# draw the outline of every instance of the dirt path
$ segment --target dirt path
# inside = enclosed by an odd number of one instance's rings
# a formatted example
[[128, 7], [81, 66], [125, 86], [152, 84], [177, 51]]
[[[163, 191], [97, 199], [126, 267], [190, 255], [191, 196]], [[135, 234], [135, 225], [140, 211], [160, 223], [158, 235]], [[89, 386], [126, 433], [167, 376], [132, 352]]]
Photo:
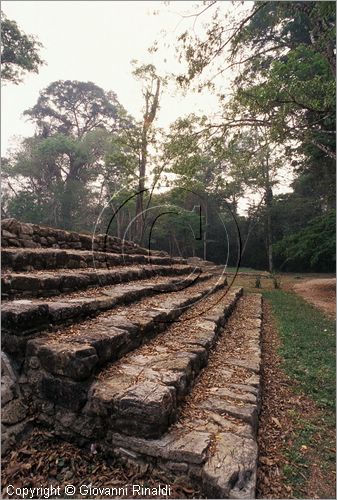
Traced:
[[300, 295], [306, 300], [324, 312], [331, 316], [336, 317], [336, 310], [335, 306], [336, 298], [336, 278], [330, 279], [314, 279], [295, 284], [293, 287], [294, 291]]

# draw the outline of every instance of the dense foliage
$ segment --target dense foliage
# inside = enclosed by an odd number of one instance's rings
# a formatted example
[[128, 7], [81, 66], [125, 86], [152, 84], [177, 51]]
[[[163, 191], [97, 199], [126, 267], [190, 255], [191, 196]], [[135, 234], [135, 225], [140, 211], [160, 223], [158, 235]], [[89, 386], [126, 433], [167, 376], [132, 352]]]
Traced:
[[27, 72], [38, 72], [39, 67], [43, 62], [39, 55], [39, 49], [42, 45], [31, 35], [27, 35], [21, 31], [16, 22], [9, 19], [1, 11], [1, 77], [4, 82], [10, 82], [17, 84], [21, 82], [23, 75]]
[[[18, 151], [3, 161], [3, 215], [65, 228], [91, 231], [100, 216], [100, 229], [129, 239], [182, 256], [196, 255], [216, 262], [236, 266], [241, 257], [241, 265], [262, 269], [333, 271], [335, 246], [335, 6], [334, 2], [255, 2], [237, 15], [235, 8], [223, 15], [223, 2], [212, 1], [195, 14], [200, 17], [209, 9], [215, 9], [204, 31], [190, 30], [178, 37], [178, 56], [187, 63], [186, 72], [174, 78], [187, 91], [195, 81], [200, 92], [205, 87], [218, 93], [219, 101], [217, 119], [193, 114], [179, 118], [166, 132], [159, 129], [156, 123], [167, 78], [160, 76], [152, 64], [136, 65], [133, 73], [138, 81], [143, 99], [143, 116], [138, 122], [127, 113], [114, 92], [107, 92], [93, 83], [67, 80], [53, 82], [41, 92], [37, 103], [24, 113], [36, 126], [35, 136], [24, 139]], [[223, 93], [213, 80], [225, 78], [229, 66], [235, 72], [230, 93]], [[34, 66], [21, 68], [35, 71], [39, 62], [35, 42], [30, 38]], [[282, 181], [292, 176], [291, 192], [279, 194]], [[6, 50], [16, 52], [17, 43], [8, 37]], [[18, 73], [13, 72], [10, 78], [17, 82]], [[9, 77], [11, 65], [4, 65]]]
[[295, 233], [285, 237], [275, 245], [276, 252], [279, 259], [281, 269], [286, 263], [288, 269], [296, 271], [309, 270], [307, 269], [333, 272], [336, 264], [335, 260], [336, 248], [336, 214], [335, 209], [310, 221], [306, 227]]

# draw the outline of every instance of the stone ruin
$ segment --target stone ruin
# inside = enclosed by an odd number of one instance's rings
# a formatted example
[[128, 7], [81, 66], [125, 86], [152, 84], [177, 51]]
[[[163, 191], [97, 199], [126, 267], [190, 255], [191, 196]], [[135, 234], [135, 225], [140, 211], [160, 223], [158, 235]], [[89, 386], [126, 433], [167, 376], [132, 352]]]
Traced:
[[[262, 313], [261, 295], [245, 296], [241, 288], [227, 285], [224, 276], [207, 267], [201, 268], [162, 252], [150, 252], [133, 243], [102, 235], [93, 236], [5, 219], [1, 225], [2, 245], [2, 450], [5, 454], [35, 427], [46, 427], [59, 437], [85, 447], [94, 445], [126, 461], [146, 462], [184, 478], [186, 484], [198, 484], [205, 495], [214, 498], [255, 498], [257, 451], [256, 437], [260, 396], [260, 337]], [[244, 326], [238, 333], [240, 340], [223, 356], [229, 326], [236, 314], [244, 316]], [[213, 381], [204, 385], [209, 372]]]

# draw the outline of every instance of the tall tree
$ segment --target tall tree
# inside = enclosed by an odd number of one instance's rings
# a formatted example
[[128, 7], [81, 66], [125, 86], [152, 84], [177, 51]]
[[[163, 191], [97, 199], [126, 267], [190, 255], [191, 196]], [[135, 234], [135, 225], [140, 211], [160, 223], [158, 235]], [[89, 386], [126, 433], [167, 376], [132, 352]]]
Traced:
[[172, 126], [165, 145], [165, 153], [169, 161], [169, 172], [174, 174], [175, 178], [172, 184], [196, 195], [193, 197], [194, 203], [200, 206], [203, 223], [202, 233], [203, 245], [203, 257], [206, 261], [208, 254], [208, 247], [212, 216], [216, 216], [213, 209], [215, 198], [218, 197], [217, 206], [220, 212], [224, 207], [220, 200], [229, 201], [236, 212], [236, 198], [239, 194], [241, 188], [230, 175], [225, 163], [226, 155], [223, 141], [212, 135], [209, 129], [202, 129], [205, 118], [192, 115], [185, 118], [178, 119]]
[[153, 144], [155, 132], [154, 129], [154, 124], [159, 108], [161, 87], [164, 81], [157, 73], [156, 68], [151, 64], [135, 66], [133, 74], [140, 82], [142, 87], [143, 101], [143, 118], [140, 127], [139, 158], [138, 190], [139, 194], [136, 201], [136, 236], [139, 242], [142, 240], [145, 226], [144, 201], [144, 191], [148, 165], [149, 147], [152, 141]]
[[129, 225], [135, 214], [135, 201], [133, 197], [121, 210], [120, 208], [127, 199], [131, 197], [137, 191], [138, 185], [139, 158], [140, 144], [140, 128], [137, 124], [133, 124], [132, 126], [118, 132], [110, 137], [104, 163], [102, 185], [106, 201], [111, 208], [114, 216], [114, 223], [111, 225], [111, 215], [109, 211], [105, 214], [107, 224], [110, 224], [111, 231], [115, 231], [118, 237], [123, 238], [128, 227], [128, 233], [127, 238], [132, 240], [136, 238], [134, 225]]
[[69, 137], [59, 134], [46, 138], [36, 137], [25, 139], [22, 144], [21, 148], [11, 161], [6, 167], [6, 175], [14, 180], [13, 184], [17, 187], [18, 191], [8, 204], [10, 214], [31, 222], [41, 222], [68, 229], [83, 228], [87, 229], [92, 227], [93, 219], [92, 209], [94, 210], [96, 199], [93, 184], [102, 169], [102, 164], [107, 145], [108, 135], [106, 131], [98, 129], [88, 133], [80, 139]]
[[111, 131], [117, 130], [120, 126], [127, 126], [129, 120], [123, 107], [118, 101], [116, 94], [112, 92], [105, 92], [103, 89], [91, 82], [86, 82], [66, 80], [67, 81], [60, 80], [52, 83], [45, 89], [41, 92], [36, 105], [23, 113], [37, 125], [38, 133], [43, 137], [48, 137], [55, 134], [61, 134], [75, 137], [80, 139], [87, 133], [99, 128]]
[[16, 22], [7, 18], [3, 12], [1, 12], [1, 64], [2, 68], [1, 75], [4, 82], [10, 82], [16, 84], [22, 82], [23, 77], [26, 72], [33, 72], [38, 73], [39, 67], [43, 64], [43, 60], [39, 57], [39, 49], [43, 46], [34, 36], [25, 34], [18, 26]]
[[282, 144], [286, 138], [314, 145], [330, 157], [335, 158], [335, 27], [335, 2], [254, 2], [246, 12], [237, 18], [230, 19], [222, 14], [219, 2], [211, 2], [208, 7], [216, 9], [214, 15], [209, 23], [204, 37], [199, 37], [187, 32], [181, 35], [182, 52], [188, 64], [188, 72], [177, 79], [182, 83], [189, 83], [206, 69], [215, 64], [214, 74], [221, 75], [230, 67], [235, 68], [238, 74], [234, 82], [235, 100], [230, 112], [226, 101], [222, 127], [240, 127], [244, 125], [262, 125], [270, 127], [274, 138]]

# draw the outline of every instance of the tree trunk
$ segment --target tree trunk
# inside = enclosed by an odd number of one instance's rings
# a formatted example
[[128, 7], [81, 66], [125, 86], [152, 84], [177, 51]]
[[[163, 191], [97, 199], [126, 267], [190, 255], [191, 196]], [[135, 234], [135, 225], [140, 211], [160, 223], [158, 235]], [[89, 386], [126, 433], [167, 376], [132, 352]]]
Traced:
[[268, 268], [270, 273], [272, 273], [274, 269], [273, 263], [273, 259], [272, 238], [272, 228], [271, 213], [270, 208], [272, 207], [268, 207], [267, 220], [267, 240], [268, 260]]
[[270, 185], [269, 174], [268, 159], [267, 162], [267, 173], [266, 196], [266, 204], [267, 214], [266, 237], [267, 243], [268, 265], [268, 269], [271, 274], [274, 270], [273, 261], [272, 237], [272, 220], [271, 213], [273, 198], [273, 194], [272, 189]]
[[247, 245], [251, 234], [254, 228], [258, 222], [258, 218], [260, 209], [265, 197], [263, 196], [262, 196], [260, 201], [253, 215], [256, 219], [256, 220], [251, 216], [250, 215], [247, 234], [244, 242], [243, 245], [241, 253], [241, 258], [242, 258], [246, 250]]
[[144, 112], [141, 140], [141, 146], [139, 164], [139, 169], [138, 194], [136, 202], [136, 219], [135, 224], [137, 241], [141, 244], [144, 233], [146, 213], [144, 215], [144, 198], [145, 180], [147, 163], [149, 134], [152, 125], [156, 115], [159, 103], [160, 83], [160, 79], [157, 77], [156, 84], [156, 90], [154, 95], [149, 92], [146, 93], [145, 98], [145, 114]]
[[139, 243], [141, 243], [144, 227], [144, 218], [143, 209], [144, 197], [145, 179], [147, 159], [147, 153], [148, 145], [147, 136], [148, 130], [144, 121], [142, 132], [141, 143], [141, 151], [139, 163], [139, 170], [138, 193], [136, 200], [136, 219], [135, 223], [136, 231], [137, 238]]
[[173, 233], [173, 237], [178, 253], [181, 258], [182, 256], [182, 252], [181, 252], [179, 244], [177, 239], [175, 233]]
[[119, 238], [123, 237], [120, 235], [122, 234], [121, 229], [121, 213], [119, 213], [121, 212], [117, 213], [116, 217], [117, 233], [117, 237]]
[[207, 237], [208, 219], [208, 201], [206, 198], [205, 209], [205, 224], [203, 238], [203, 258], [206, 262], [207, 258]]
[[62, 226], [61, 227], [66, 230], [70, 230], [73, 229], [72, 224], [72, 216], [71, 195], [71, 190], [67, 182], [64, 186], [61, 209], [61, 222]]

